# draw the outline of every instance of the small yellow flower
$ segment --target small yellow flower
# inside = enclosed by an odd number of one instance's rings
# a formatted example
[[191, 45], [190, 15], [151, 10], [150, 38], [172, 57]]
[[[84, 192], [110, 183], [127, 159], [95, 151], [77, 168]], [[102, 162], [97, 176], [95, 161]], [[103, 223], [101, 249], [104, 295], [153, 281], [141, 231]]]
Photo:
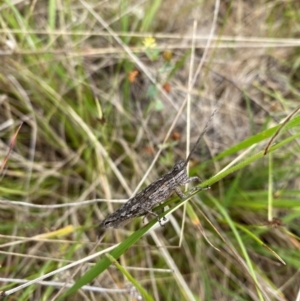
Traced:
[[148, 37], [144, 39], [143, 42], [144, 46], [147, 48], [154, 48], [158, 45], [156, 45], [156, 40], [152, 37]]

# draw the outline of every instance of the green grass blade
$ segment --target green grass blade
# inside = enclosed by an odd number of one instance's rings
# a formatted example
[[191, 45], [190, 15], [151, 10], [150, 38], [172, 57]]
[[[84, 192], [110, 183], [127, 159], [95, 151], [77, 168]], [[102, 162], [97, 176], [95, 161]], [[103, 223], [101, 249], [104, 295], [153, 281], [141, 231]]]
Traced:
[[[232, 147], [221, 153], [215, 157], [215, 160], [219, 160], [223, 158], [234, 154], [253, 145], [269, 138], [272, 137], [281, 125], [279, 123], [279, 125], [261, 132], [248, 138]], [[287, 125], [286, 125], [282, 131], [283, 132], [284, 132], [295, 127], [300, 125], [300, 116], [293, 118]]]
[[[111, 261], [106, 257], [104, 257], [97, 263], [69, 289], [57, 300], [63, 300], [67, 296], [75, 292], [88, 283], [89, 283], [104, 271], [111, 265]], [[144, 235], [153, 227], [157, 220], [155, 219], [146, 225], [135, 232], [121, 243], [114, 249], [108, 254], [117, 260], [122, 254], [123, 254]]]
[[116, 266], [126, 277], [138, 290], [141, 294], [145, 300], [150, 301], [154, 301], [154, 300], [140, 284], [139, 282], [134, 279], [128, 271], [113, 258], [110, 254], [106, 254], [106, 255], [110, 261], [116, 265]]

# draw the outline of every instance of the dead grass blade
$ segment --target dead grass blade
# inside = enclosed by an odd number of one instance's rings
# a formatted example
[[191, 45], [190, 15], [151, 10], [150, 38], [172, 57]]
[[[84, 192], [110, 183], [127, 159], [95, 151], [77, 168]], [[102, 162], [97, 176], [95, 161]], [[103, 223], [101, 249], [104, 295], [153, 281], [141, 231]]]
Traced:
[[284, 121], [282, 124], [277, 130], [273, 136], [268, 143], [265, 149], [264, 154], [265, 155], [267, 154], [269, 149], [271, 145], [275, 139], [279, 134], [282, 129], [296, 113], [299, 111], [300, 107], [299, 105]]
[[9, 150], [2, 163], [0, 170], [0, 173], [1, 175], [7, 162], [13, 148], [16, 142], [17, 134], [18, 136], [19, 131], [21, 128], [23, 124], [23, 121], [19, 126], [12, 139], [9, 145]]

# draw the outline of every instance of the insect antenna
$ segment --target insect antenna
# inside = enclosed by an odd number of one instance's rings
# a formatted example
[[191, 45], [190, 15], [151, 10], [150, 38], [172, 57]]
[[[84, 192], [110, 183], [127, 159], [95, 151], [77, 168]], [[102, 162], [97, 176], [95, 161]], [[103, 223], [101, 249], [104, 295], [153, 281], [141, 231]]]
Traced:
[[185, 161], [184, 167], [185, 165], [186, 167], [192, 155], [200, 141], [203, 137], [206, 132], [209, 125], [215, 114], [217, 110], [216, 108], [211, 115], [209, 119], [205, 125], [202, 131], [193, 147]]

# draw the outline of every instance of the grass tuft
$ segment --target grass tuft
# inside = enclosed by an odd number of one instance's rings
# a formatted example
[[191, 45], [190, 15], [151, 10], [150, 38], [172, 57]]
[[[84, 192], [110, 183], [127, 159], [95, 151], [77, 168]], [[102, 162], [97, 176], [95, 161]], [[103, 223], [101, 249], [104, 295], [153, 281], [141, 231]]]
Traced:
[[[299, 292], [294, 280], [299, 269], [299, 222], [300, 218], [299, 135], [300, 119], [298, 115], [299, 83], [299, 5], [295, 2], [204, 1], [200, 2], [153, 1], [149, 2], [44, 1], [18, 2], [8, 0], [0, 4], [0, 152], [1, 156], [0, 223], [0, 294], [19, 300], [125, 300], [142, 296], [148, 300], [295, 300]], [[200, 175], [203, 180], [199, 187], [211, 187], [183, 201], [174, 196], [154, 210], [159, 214], [168, 216], [169, 221], [164, 228], [157, 227], [156, 219], [143, 223], [139, 217], [120, 230], [108, 229], [99, 238], [97, 226], [106, 215], [119, 207], [121, 203], [171, 169], [176, 161], [186, 157], [185, 150], [193, 146], [205, 122], [216, 107], [218, 110], [208, 131], [190, 162], [189, 175]]]

